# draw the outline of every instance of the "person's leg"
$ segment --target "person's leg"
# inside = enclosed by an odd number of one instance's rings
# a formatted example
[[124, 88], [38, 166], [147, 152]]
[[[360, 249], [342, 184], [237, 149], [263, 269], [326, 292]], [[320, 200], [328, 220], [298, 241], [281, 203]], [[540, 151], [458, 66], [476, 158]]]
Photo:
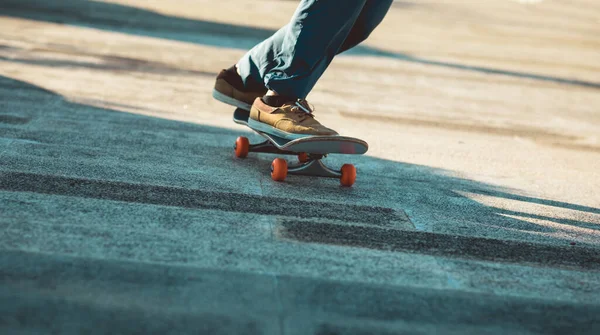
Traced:
[[[248, 122], [251, 127], [289, 139], [310, 135], [336, 135], [335, 131], [325, 127], [315, 120], [310, 106], [303, 99], [307, 96], [330, 63], [335, 55], [363, 41], [382, 20], [390, 6], [391, 2], [383, 0], [385, 6], [377, 5], [378, 0], [347, 0], [342, 7], [333, 0], [302, 0], [290, 23], [278, 31], [271, 37], [249, 51], [230, 72], [237, 73], [238, 86], [250, 92], [258, 92], [266, 87], [271, 90], [265, 97], [254, 99]], [[276, 92], [278, 96], [274, 97], [269, 94]]]
[[299, 5], [289, 24], [278, 31], [271, 37], [249, 51], [238, 63], [238, 70], [249, 90], [257, 90], [261, 84], [281, 95], [293, 98], [305, 98], [314, 86], [343, 44], [368, 0], [346, 0], [342, 3], [332, 0], [303, 0]]
[[[255, 98], [266, 94], [265, 78], [269, 70], [274, 69], [283, 63], [279, 60], [280, 55], [286, 55], [286, 38], [289, 46], [290, 31], [296, 28], [304, 15], [312, 15], [310, 7], [314, 1], [302, 1], [290, 23], [279, 30], [268, 39], [256, 46], [240, 59], [237, 65], [221, 72], [217, 78], [213, 95], [216, 99], [243, 109], [249, 110]], [[357, 45], [366, 39], [375, 28], [383, 19], [394, 0], [366, 0], [352, 26], [343, 43], [335, 53], [339, 54]], [[313, 87], [333, 58], [331, 52], [321, 60], [313, 74], [310, 86], [307, 92]], [[321, 37], [320, 41], [328, 41]], [[315, 25], [327, 27], [330, 25]], [[291, 34], [292, 41], [295, 36]], [[360, 6], [360, 2], [356, 4]]]
[[338, 54], [348, 50], [356, 46], [368, 38], [373, 31], [382, 21], [385, 17], [394, 1], [392, 0], [367, 0], [367, 1], [355, 23], [343, 44], [338, 51]]

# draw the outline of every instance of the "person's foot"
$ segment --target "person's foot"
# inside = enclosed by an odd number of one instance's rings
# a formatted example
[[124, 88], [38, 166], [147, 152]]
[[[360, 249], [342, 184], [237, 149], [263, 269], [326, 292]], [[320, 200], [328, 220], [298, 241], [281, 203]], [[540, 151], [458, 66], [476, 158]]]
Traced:
[[283, 103], [280, 107], [268, 105], [262, 98], [256, 98], [253, 103], [248, 121], [249, 126], [260, 131], [276, 135], [289, 140], [310, 136], [327, 136], [338, 135], [337, 132], [322, 125], [314, 118], [313, 111], [310, 105], [304, 100], [290, 101]]
[[247, 91], [244, 86], [242, 79], [238, 73], [235, 65], [228, 69], [224, 69], [218, 74], [212, 94], [215, 99], [230, 105], [249, 111], [255, 99], [262, 96], [267, 92], [266, 87], [263, 91], [257, 92]]

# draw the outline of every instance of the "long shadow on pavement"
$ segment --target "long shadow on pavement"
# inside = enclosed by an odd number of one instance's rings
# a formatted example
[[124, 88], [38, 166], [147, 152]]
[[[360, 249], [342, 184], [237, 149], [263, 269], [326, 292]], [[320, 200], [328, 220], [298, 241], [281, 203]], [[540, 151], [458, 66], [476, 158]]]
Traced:
[[[248, 50], [273, 34], [275, 30], [246, 26], [191, 19], [166, 15], [144, 9], [118, 4], [87, 0], [66, 0], [58, 1], [36, 0], [2, 0], [0, 4], [0, 16], [6, 16], [86, 27], [141, 36], [145, 36], [213, 46]], [[439, 61], [409, 55], [404, 53], [392, 52], [368, 46], [359, 46], [349, 51], [351, 54], [384, 57], [409, 62], [488, 74], [515, 77], [599, 89], [600, 83], [561, 77], [500, 69], [449, 62]], [[400, 4], [401, 8], [406, 4]]]
[[[595, 214], [600, 212], [597, 208], [524, 196], [480, 182], [452, 177], [448, 171], [365, 156], [353, 159], [359, 168], [360, 178], [355, 189], [339, 188], [334, 180], [291, 177], [289, 183], [276, 184], [268, 177], [268, 158], [261, 156], [239, 161], [232, 156], [231, 143], [243, 132], [134, 114], [71, 102], [54, 93], [20, 81], [0, 76], [0, 94], [3, 104], [0, 113], [0, 191], [25, 192], [187, 208], [272, 215], [281, 218], [282, 238], [344, 244], [330, 229], [324, 229], [314, 222], [326, 225], [341, 223], [346, 232], [354, 235], [349, 244], [371, 248], [442, 254], [449, 256], [564, 265], [590, 268], [599, 255], [592, 249], [567, 246], [571, 241], [551, 235], [562, 229], [532, 223], [517, 217], [541, 219], [560, 224], [567, 230], [572, 227], [600, 230], [597, 225], [582, 220], [557, 218], [485, 206], [461, 194], [466, 192]], [[407, 221], [403, 211], [409, 212], [412, 221], [433, 223], [429, 232], [386, 233], [380, 229], [406, 228]], [[365, 228], [380, 235], [376, 240], [361, 241]], [[491, 242], [490, 238], [511, 240], [514, 242]], [[20, 212], [19, 203], [15, 201], [13, 211]], [[418, 245], [403, 242], [422, 240]]]
[[[394, 333], [404, 326], [407, 331], [422, 327], [424, 333], [454, 329], [456, 334], [494, 329], [522, 329], [542, 333], [555, 333], [571, 330], [586, 332], [597, 326], [598, 305], [494, 295], [489, 293], [329, 281], [289, 275], [186, 266], [188, 258], [203, 257], [201, 247], [189, 248], [190, 240], [229, 224], [223, 218], [241, 213], [277, 217], [277, 236], [282, 244], [288, 241], [318, 243], [464, 259], [527, 264], [590, 271], [599, 271], [600, 255], [597, 248], [565, 246], [568, 241], [552, 238], [532, 243], [538, 233], [554, 230], [504, 216], [502, 212], [463, 197], [459, 190], [598, 214], [598, 209], [514, 194], [490, 185], [450, 176], [447, 171], [364, 156], [356, 158], [361, 176], [355, 189], [339, 188], [336, 181], [304, 178], [280, 184], [269, 181], [266, 158], [250, 158], [241, 162], [232, 157], [231, 143], [242, 132], [140, 115], [68, 101], [58, 94], [21, 81], [0, 76], [0, 301], [0, 328], [11, 333], [29, 328], [66, 333], [82, 330], [91, 333], [136, 332], [269, 333], [335, 333], [362, 330], [366, 333]], [[450, 226], [465, 225], [465, 234], [397, 228], [393, 221], [403, 221], [403, 209]], [[136, 261], [135, 246], [143, 244], [168, 252], [168, 261]], [[212, 222], [200, 220], [182, 212], [168, 211], [164, 208], [219, 212]], [[224, 235], [246, 246], [256, 225], [232, 237], [228, 229]], [[132, 208], [130, 216], [113, 223], [124, 207]], [[503, 229], [515, 233], [512, 240], [503, 240]], [[564, 225], [586, 226], [585, 222], [566, 220]], [[170, 236], [156, 236], [170, 231], [181, 231]], [[150, 211], [151, 205], [164, 210]]]

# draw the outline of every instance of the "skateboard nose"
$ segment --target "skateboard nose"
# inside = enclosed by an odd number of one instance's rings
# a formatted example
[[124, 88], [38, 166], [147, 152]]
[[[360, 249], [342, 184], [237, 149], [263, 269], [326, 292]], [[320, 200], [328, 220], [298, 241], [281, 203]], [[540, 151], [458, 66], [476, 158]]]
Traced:
[[342, 153], [345, 154], [354, 154], [356, 153], [356, 149], [354, 144], [352, 143], [342, 143], [341, 148]]

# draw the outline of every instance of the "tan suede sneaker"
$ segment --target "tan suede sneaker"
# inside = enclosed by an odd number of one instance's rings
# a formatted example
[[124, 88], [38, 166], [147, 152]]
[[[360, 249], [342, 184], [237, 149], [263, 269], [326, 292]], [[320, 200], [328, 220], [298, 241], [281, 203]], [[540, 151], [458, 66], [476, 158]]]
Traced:
[[300, 100], [288, 103], [280, 107], [273, 107], [265, 104], [261, 98], [255, 99], [250, 112], [250, 117], [248, 121], [249, 126], [260, 131], [275, 135], [289, 140], [310, 136], [327, 136], [338, 135], [337, 132], [324, 126], [317, 121], [314, 117], [312, 109], [306, 100]]
[[267, 92], [266, 87], [263, 91], [257, 92], [246, 91], [241, 78], [237, 72], [236, 67], [232, 66], [231, 68], [222, 70], [217, 76], [212, 95], [215, 99], [230, 105], [249, 111], [255, 99], [262, 96]]

